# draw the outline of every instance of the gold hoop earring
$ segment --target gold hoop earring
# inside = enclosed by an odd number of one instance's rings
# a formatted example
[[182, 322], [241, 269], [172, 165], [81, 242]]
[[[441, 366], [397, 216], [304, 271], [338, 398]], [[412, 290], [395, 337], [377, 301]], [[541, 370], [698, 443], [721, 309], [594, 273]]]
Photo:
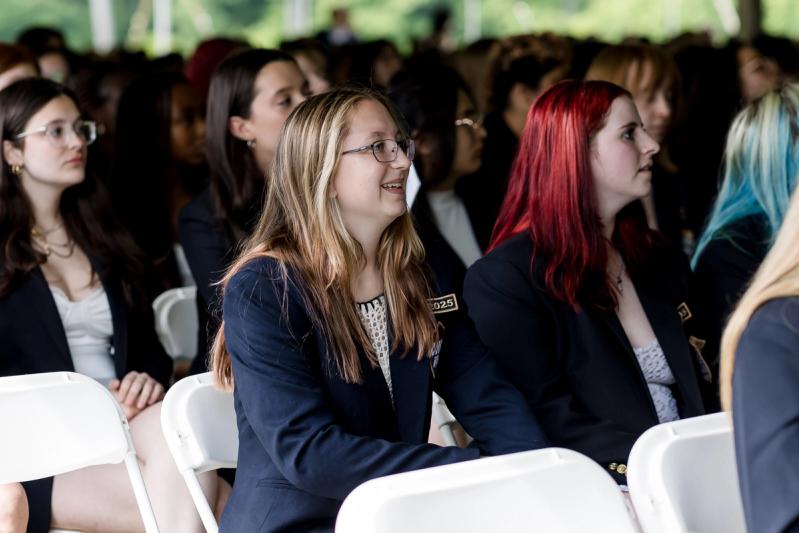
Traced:
[[22, 165], [10, 165], [10, 170], [12, 174], [18, 177], [21, 175], [22, 169]]

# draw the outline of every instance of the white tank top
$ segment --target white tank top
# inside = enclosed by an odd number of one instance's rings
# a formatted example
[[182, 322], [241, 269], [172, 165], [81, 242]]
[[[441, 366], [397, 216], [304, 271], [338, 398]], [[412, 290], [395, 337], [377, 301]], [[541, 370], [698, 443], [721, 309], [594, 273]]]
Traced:
[[113, 325], [109, 302], [103, 287], [99, 287], [83, 300], [72, 301], [57, 287], [49, 286], [62, 321], [75, 371], [104, 383], [116, 378], [114, 363], [110, 353]]

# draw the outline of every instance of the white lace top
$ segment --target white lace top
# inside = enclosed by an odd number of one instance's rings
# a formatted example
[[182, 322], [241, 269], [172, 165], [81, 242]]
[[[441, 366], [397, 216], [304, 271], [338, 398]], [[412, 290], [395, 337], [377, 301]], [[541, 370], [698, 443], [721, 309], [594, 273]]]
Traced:
[[71, 301], [58, 287], [50, 286], [66, 334], [68, 346], [76, 373], [84, 374], [105, 384], [116, 377], [116, 373], [110, 352], [113, 329], [112, 317], [108, 300], [103, 287], [99, 287], [83, 300]]
[[387, 317], [386, 304], [384, 295], [381, 295], [367, 302], [357, 303], [358, 310], [361, 321], [366, 329], [373, 348], [377, 355], [378, 361], [389, 390], [393, 405], [393, 392], [390, 368], [389, 355], [389, 347], [387, 329]]
[[636, 357], [648, 386], [657, 414], [660, 423], [678, 420], [679, 416], [675, 399], [669, 385], [675, 384], [675, 379], [666, 359], [665, 355], [657, 339], [645, 346], [633, 348]]

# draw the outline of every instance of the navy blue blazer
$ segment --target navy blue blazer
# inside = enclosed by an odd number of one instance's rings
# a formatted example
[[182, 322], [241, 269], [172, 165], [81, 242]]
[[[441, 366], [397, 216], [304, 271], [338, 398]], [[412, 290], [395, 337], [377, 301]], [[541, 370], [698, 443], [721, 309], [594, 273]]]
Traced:
[[[544, 262], [540, 256], [531, 268], [532, 239], [525, 232], [508, 240], [472, 266], [466, 275], [464, 295], [481, 339], [495, 356], [500, 366], [524, 395], [553, 445], [574, 449], [592, 458], [605, 467], [618, 482], [624, 483], [627, 458], [634, 442], [645, 430], [658, 423], [657, 413], [632, 347], [615, 312], [602, 312], [584, 306], [578, 311], [549, 295], [542, 282]], [[680, 320], [688, 317], [684, 280], [689, 272], [680, 252], [668, 253], [664, 251], [653, 259], [647, 272], [632, 276], [636, 291], [676, 380], [672, 388], [681, 418], [706, 414], [706, 403], [712, 403], [713, 393], [709, 386], [701, 386], [703, 361], [686, 336]], [[619, 465], [625, 465], [620, 476]]]
[[[22, 278], [9, 294], [0, 299], [0, 376], [60, 371], [75, 371], [62, 322], [50, 289], [40, 269], [36, 268]], [[113, 332], [111, 352], [118, 379], [133, 370], [147, 373], [167, 387], [172, 373], [172, 360], [164, 351], [154, 330], [154, 320], [151, 308], [138, 310], [128, 307], [119, 279], [112, 275], [102, 281], [112, 314]], [[23, 484], [29, 500], [30, 516], [28, 532], [49, 532], [52, 477]]]
[[772, 300], [766, 303], [755, 312], [740, 339], [735, 358], [733, 385], [733, 416], [736, 454], [741, 492], [748, 531], [761, 533], [799, 532], [799, 296]]
[[[477, 458], [480, 453], [501, 454], [546, 446], [545, 438], [519, 393], [500, 376], [492, 358], [478, 341], [467, 316], [458, 310], [435, 315], [442, 324], [443, 340], [438, 357], [418, 361], [412, 352], [403, 357], [393, 353], [390, 359], [394, 406], [380, 368], [372, 368], [362, 354], [363, 383], [347, 384], [338, 375], [326, 352], [330, 349], [323, 335], [311, 323], [309, 312], [290, 273], [288, 287], [280, 280], [278, 260], [263, 257], [250, 263], [233, 277], [226, 289], [223, 302], [226, 343], [231, 356], [235, 387], [234, 395], [239, 431], [239, 457], [237, 478], [219, 527], [222, 532], [332, 531], [339, 506], [350, 491], [363, 482], [379, 476]], [[437, 389], [481, 449], [443, 448], [426, 444], [431, 414], [431, 392]]]
[[220, 325], [221, 303], [219, 288], [216, 284], [221, 278], [232, 261], [235, 246], [214, 214], [209, 190], [205, 189], [182, 209], [179, 216], [178, 224], [180, 241], [197, 288], [198, 334], [197, 353], [191, 365], [190, 373], [194, 374], [207, 371], [207, 362], [211, 342]]

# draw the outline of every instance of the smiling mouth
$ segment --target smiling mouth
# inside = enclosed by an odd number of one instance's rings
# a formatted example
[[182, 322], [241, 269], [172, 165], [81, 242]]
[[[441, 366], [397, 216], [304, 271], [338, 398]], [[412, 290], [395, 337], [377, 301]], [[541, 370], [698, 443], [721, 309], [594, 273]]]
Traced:
[[393, 183], [388, 183], [381, 185], [382, 188], [386, 190], [401, 190], [404, 188], [402, 182], [391, 182]]
[[652, 162], [648, 164], [643, 166], [639, 168], [639, 172], [647, 171], [651, 171], [653, 166]]

